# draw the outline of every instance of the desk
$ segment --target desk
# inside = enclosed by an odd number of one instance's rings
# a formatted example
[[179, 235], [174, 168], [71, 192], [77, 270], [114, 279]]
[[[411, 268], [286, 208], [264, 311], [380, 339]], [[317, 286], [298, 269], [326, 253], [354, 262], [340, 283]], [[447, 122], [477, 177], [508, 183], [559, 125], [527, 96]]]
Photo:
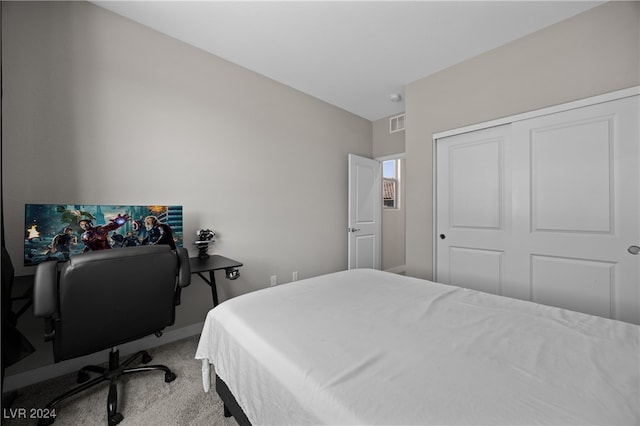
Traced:
[[[237, 278], [237, 268], [243, 266], [243, 264], [235, 260], [217, 255], [210, 255], [208, 258], [202, 259], [198, 257], [193, 257], [189, 258], [191, 273], [194, 273], [201, 277], [211, 288], [213, 303], [214, 307], [218, 305], [218, 299], [214, 271], [224, 269], [229, 277], [230, 274], [236, 273], [231, 279]], [[208, 278], [203, 275], [204, 271], [209, 273]]]

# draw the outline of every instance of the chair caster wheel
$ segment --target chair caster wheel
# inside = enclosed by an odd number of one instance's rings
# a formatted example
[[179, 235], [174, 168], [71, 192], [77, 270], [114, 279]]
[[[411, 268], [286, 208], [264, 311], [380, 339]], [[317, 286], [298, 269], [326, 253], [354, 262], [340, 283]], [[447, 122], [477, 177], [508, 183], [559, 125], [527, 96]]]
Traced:
[[90, 375], [86, 372], [81, 370], [81, 371], [78, 372], [77, 377], [77, 383], [82, 383], [86, 382], [90, 379]]
[[141, 363], [146, 364], [152, 361], [153, 357], [147, 353], [145, 352], [142, 357]]
[[171, 382], [175, 380], [177, 376], [172, 372], [169, 372], [165, 373], [165, 382], [167, 383]]
[[120, 423], [123, 419], [124, 418], [122, 414], [120, 413], [115, 413], [113, 416], [108, 419], [108, 425], [110, 426], [114, 426]]

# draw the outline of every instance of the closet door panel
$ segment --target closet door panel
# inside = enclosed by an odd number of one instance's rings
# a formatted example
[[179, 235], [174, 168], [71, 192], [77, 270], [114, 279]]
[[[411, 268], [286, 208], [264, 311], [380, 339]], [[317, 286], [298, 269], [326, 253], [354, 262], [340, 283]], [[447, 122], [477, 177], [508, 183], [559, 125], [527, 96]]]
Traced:
[[559, 107], [532, 113], [509, 124], [478, 130], [438, 139], [436, 145], [436, 280], [442, 282], [640, 324], [640, 255], [635, 254], [634, 246], [640, 246], [640, 164], [639, 95], [632, 95], [620, 99], [581, 104], [563, 109]]
[[520, 210], [514, 213], [514, 229], [525, 250], [529, 265], [523, 272], [523, 279], [527, 279], [532, 301], [636, 323], [640, 323], [640, 258], [627, 252], [631, 242], [640, 240], [640, 211], [638, 207], [640, 188], [639, 166], [638, 97], [634, 96], [512, 123], [514, 166], [527, 172], [514, 182], [513, 191], [520, 194]]
[[[532, 285], [533, 291], [532, 298], [534, 302], [562, 307], [568, 309], [584, 312], [605, 317], [613, 317], [614, 303], [615, 263], [535, 255], [532, 258]], [[568, 281], [566, 277], [572, 277]], [[581, 297], [576, 297], [577, 293]]]
[[590, 120], [564, 124], [557, 127], [535, 129], [531, 131], [530, 140], [531, 149], [532, 227], [534, 232], [582, 232], [611, 233], [611, 203], [613, 199], [612, 162], [611, 154], [614, 147], [612, 118], [604, 116]]
[[503, 281], [503, 251], [461, 247], [451, 247], [449, 256], [451, 265], [450, 280], [450, 284], [457, 285], [493, 294], [502, 294], [501, 285]]
[[503, 143], [503, 138], [492, 138], [485, 140], [473, 141], [468, 143], [454, 144], [450, 147], [449, 158], [450, 197], [450, 209], [451, 227], [456, 228], [499, 229], [503, 227], [502, 213], [505, 208], [502, 204], [503, 182], [502, 151]]
[[437, 281], [502, 295], [502, 284], [505, 279], [503, 253], [505, 249], [505, 236], [509, 227], [508, 215], [509, 169], [505, 159], [509, 136], [509, 125], [451, 137], [438, 143], [436, 148], [438, 189], [437, 194], [438, 252], [437, 259]]

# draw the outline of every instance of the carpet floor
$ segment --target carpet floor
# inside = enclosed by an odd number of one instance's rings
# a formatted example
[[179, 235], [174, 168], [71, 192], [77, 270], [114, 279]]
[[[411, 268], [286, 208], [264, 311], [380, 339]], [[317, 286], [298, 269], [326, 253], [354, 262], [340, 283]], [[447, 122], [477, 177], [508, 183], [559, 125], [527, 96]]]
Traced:
[[[150, 364], [162, 364], [167, 366], [178, 376], [172, 383], [164, 383], [164, 373], [156, 371], [122, 376], [118, 390], [118, 410], [125, 418], [119, 425], [157, 425], [161, 426], [192, 425], [238, 426], [233, 418], [225, 418], [223, 414], [223, 404], [214, 390], [204, 393], [202, 384], [201, 362], [194, 359], [199, 336], [191, 337], [148, 350], [153, 359]], [[2, 418], [2, 425], [12, 426], [35, 425], [38, 420], [25, 418], [38, 412], [31, 410], [44, 407], [48, 402], [76, 385], [76, 374], [73, 373], [19, 389], [10, 409], [5, 407]], [[105, 382], [64, 401], [57, 406], [55, 425], [107, 425], [107, 406], [108, 382]], [[130, 367], [136, 366], [135, 362]]]

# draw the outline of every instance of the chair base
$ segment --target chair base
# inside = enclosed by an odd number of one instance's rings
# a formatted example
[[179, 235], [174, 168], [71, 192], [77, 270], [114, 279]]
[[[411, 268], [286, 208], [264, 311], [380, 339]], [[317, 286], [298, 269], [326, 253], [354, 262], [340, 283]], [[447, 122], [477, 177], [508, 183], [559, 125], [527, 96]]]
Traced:
[[[163, 365], [147, 365], [137, 367], [127, 368], [132, 362], [140, 358], [142, 363], [147, 364], [153, 359], [146, 351], [140, 351], [129, 357], [124, 362], [120, 363], [119, 352], [116, 348], [113, 348], [109, 354], [109, 367], [107, 368], [96, 366], [85, 366], [78, 373], [77, 383], [83, 383], [59, 396], [47, 404], [43, 412], [57, 414], [56, 406], [62, 401], [68, 398], [84, 391], [105, 381], [109, 381], [109, 390], [107, 402], [108, 426], [115, 426], [123, 420], [123, 415], [117, 411], [117, 386], [119, 378], [123, 375], [157, 370], [165, 372], [165, 382], [169, 383], [176, 379], [176, 375], [167, 367]], [[55, 415], [50, 417], [42, 419], [37, 423], [40, 425], [49, 425], [55, 422]], [[90, 380], [89, 372], [97, 373], [101, 375]]]

